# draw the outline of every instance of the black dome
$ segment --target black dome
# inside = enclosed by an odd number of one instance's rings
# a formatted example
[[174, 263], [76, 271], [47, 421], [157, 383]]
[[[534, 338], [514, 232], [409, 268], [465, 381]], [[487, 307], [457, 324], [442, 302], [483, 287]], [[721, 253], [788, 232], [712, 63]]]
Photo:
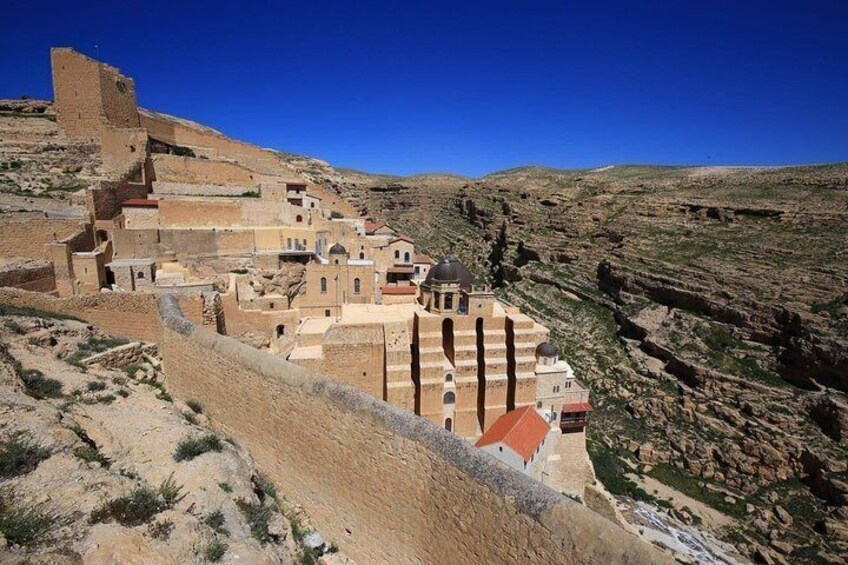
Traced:
[[336, 243], [330, 248], [329, 253], [334, 255], [335, 254], [346, 254], [347, 252], [344, 246], [343, 247], [340, 243]]
[[430, 269], [426, 278], [422, 286], [428, 287], [432, 284], [447, 283], [458, 283], [461, 288], [466, 289], [470, 289], [472, 285], [474, 278], [470, 272], [459, 260], [452, 256], [447, 256], [439, 263]]
[[555, 347], [549, 342], [546, 342], [539, 345], [536, 350], [536, 355], [543, 357], [555, 357], [558, 355]]

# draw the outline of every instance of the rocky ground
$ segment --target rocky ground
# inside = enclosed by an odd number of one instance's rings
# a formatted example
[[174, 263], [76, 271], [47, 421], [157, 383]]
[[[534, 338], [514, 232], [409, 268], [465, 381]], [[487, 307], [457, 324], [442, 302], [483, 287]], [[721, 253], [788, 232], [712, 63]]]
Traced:
[[[847, 165], [771, 169], [652, 167], [615, 167], [596, 170], [566, 171], [535, 167], [506, 171], [475, 180], [442, 175], [401, 178], [322, 168], [318, 161], [309, 166], [326, 188], [346, 197], [365, 214], [390, 223], [415, 238], [419, 248], [435, 257], [452, 251], [498, 288], [499, 296], [518, 305], [551, 328], [554, 342], [593, 390], [595, 407], [589, 440], [596, 471], [609, 490], [621, 496], [661, 503], [671, 515], [702, 527], [735, 544], [744, 556], [767, 562], [840, 562], [848, 549], [848, 181]], [[660, 497], [650, 485], [663, 485], [677, 495]]]
[[94, 179], [102, 178], [98, 146], [68, 139], [56, 123], [52, 107], [48, 102], [28, 100], [0, 100], [0, 193], [23, 198], [34, 198], [69, 201], [83, 197], [81, 192]]
[[[350, 562], [310, 530], [308, 517], [258, 473], [248, 454], [231, 441], [212, 432], [199, 404], [177, 402], [167, 392], [167, 380], [155, 355], [120, 369], [91, 364], [91, 355], [134, 350], [122, 340], [106, 336], [88, 324], [30, 311], [4, 309], [0, 327], [0, 561], [7, 563], [182, 563], [215, 562], [269, 563], [343, 563]], [[113, 355], [107, 364], [123, 364], [127, 355]]]

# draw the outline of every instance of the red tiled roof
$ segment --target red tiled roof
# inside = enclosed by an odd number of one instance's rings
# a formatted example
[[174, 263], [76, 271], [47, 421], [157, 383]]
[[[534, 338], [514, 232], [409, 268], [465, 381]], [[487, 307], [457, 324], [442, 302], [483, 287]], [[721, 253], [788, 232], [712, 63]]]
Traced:
[[130, 199], [122, 201], [121, 205], [125, 207], [158, 207], [158, 200], [148, 199]]
[[414, 254], [414, 263], [425, 263], [433, 265], [436, 264], [432, 258], [425, 254]]
[[398, 241], [404, 241], [413, 244], [415, 243], [413, 239], [408, 236], [404, 235], [399, 235], [390, 241], [390, 244], [395, 242]]
[[503, 443], [521, 456], [525, 461], [529, 461], [550, 430], [550, 426], [535, 410], [531, 405], [509, 412], [500, 417], [483, 435], [476, 443], [477, 448], [497, 443]]
[[407, 286], [384, 286], [382, 289], [382, 293], [388, 295], [415, 295], [417, 292], [417, 287], [413, 285], [409, 285]]
[[386, 223], [381, 223], [371, 222], [365, 221], [365, 227], [366, 233], [370, 234], [373, 233], [380, 228], [386, 226]]
[[593, 411], [593, 409], [589, 402], [583, 403], [574, 403], [564, 404], [562, 408], [563, 413], [585, 412], [589, 412]]

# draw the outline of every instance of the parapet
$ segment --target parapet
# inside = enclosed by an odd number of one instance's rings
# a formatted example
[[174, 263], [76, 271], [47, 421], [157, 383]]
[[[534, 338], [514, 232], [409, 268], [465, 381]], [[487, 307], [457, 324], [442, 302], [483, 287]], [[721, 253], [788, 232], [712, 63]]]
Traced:
[[668, 558], [607, 519], [518, 472], [503, 467], [450, 432], [378, 400], [364, 392], [202, 328], [185, 319], [174, 296], [159, 297], [159, 311], [163, 325], [161, 351], [169, 390], [179, 398], [200, 400], [213, 426], [247, 448], [265, 474], [307, 510], [317, 527], [348, 554], [363, 562], [669, 563]]

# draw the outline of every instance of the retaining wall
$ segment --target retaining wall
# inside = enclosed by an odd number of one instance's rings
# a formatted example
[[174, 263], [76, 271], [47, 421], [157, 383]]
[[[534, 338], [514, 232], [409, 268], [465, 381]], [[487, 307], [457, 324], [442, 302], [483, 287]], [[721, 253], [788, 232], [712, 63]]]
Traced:
[[517, 472], [503, 468], [492, 459], [454, 435], [407, 412], [403, 412], [364, 393], [200, 327], [185, 319], [174, 296], [161, 296], [158, 304], [164, 328], [160, 345], [168, 390], [180, 398], [199, 400], [214, 426], [247, 448], [265, 475], [305, 508], [320, 531], [361, 563], [656, 563], [672, 561], [603, 517]]
[[[0, 303], [18, 307], [35, 309], [79, 318], [99, 327], [103, 331], [112, 335], [125, 337], [146, 342], [157, 343], [161, 340], [162, 330], [155, 296], [151, 294], [133, 293], [105, 293], [57, 298], [49, 295], [12, 288], [0, 288]], [[198, 296], [180, 296], [179, 303], [188, 318], [202, 324], [202, 298]]]

